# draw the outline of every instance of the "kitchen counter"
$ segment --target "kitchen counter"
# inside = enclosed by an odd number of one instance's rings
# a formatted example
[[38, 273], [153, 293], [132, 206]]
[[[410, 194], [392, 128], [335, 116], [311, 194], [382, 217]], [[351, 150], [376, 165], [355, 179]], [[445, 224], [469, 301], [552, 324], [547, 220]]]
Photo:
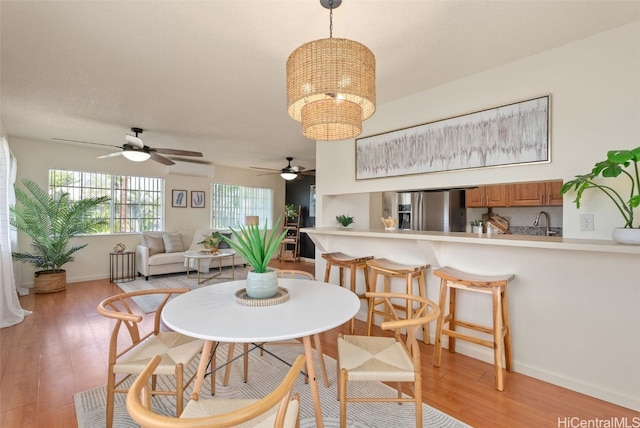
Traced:
[[640, 245], [632, 245], [618, 244], [611, 240], [593, 240], [527, 235], [515, 235], [509, 234], [489, 235], [485, 234], [479, 235], [470, 233], [452, 232], [396, 230], [390, 231], [378, 229], [334, 228], [305, 228], [300, 231], [309, 234], [315, 242], [314, 236], [345, 236], [368, 238], [390, 239], [460, 243], [495, 246], [542, 248], [556, 250], [593, 251], [598, 252], [634, 254], [640, 255]]
[[[588, 240], [526, 235], [482, 235], [454, 232], [423, 232], [419, 231], [320, 227], [303, 229], [316, 245], [316, 276], [323, 276], [325, 265], [319, 253], [339, 251], [356, 256], [383, 257], [404, 264], [431, 264], [431, 269], [427, 273], [427, 297], [438, 302], [439, 280], [432, 271], [444, 265], [479, 274], [515, 274], [515, 279], [509, 286], [509, 302], [512, 332], [514, 368], [517, 372], [635, 410], [640, 412], [640, 342], [637, 335], [640, 330], [640, 277], [637, 272], [640, 261], [640, 246], [618, 244], [608, 240]], [[458, 316], [487, 326], [492, 324], [490, 299], [479, 293], [463, 293], [459, 298]], [[457, 352], [492, 363], [493, 355], [490, 350], [461, 340], [456, 347]], [[391, 291], [404, 291], [404, 281], [393, 279]], [[358, 272], [357, 292], [365, 291], [362, 272]], [[366, 303], [362, 303], [358, 318], [366, 320]], [[433, 338], [435, 333], [435, 322], [429, 327]], [[507, 379], [505, 390], [510, 387]], [[446, 336], [442, 342], [447, 346]]]

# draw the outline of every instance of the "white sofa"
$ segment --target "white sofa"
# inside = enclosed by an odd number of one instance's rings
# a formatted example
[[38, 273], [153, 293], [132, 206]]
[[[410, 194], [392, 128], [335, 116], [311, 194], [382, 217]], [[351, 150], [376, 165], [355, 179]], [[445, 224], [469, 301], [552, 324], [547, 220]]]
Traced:
[[[196, 251], [203, 250], [204, 246], [197, 243], [203, 240], [204, 236], [208, 235], [217, 230], [227, 236], [232, 236], [229, 230], [209, 229], [200, 229], [195, 232], [191, 230], [172, 232], [155, 231], [151, 232], [142, 232], [141, 237], [141, 242], [136, 248], [136, 266], [139, 276], [143, 276], [148, 280], [148, 276], [180, 272], [186, 272], [184, 255], [186, 251]], [[201, 272], [209, 272], [209, 260], [202, 260], [200, 264]], [[246, 261], [237, 254], [234, 258], [235, 265], [247, 265]], [[232, 258], [221, 258], [222, 266], [230, 266]], [[225, 249], [225, 244], [221, 244], [221, 249]], [[216, 261], [216, 268], [219, 262]], [[191, 269], [196, 269], [192, 265]]]

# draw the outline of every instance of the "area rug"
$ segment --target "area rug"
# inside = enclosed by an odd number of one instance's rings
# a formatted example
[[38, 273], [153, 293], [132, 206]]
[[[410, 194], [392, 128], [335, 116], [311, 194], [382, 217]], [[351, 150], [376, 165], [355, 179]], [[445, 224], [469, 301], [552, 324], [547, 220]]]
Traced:
[[[125, 282], [118, 282], [117, 284], [124, 292], [128, 292], [156, 288], [162, 289], [173, 288], [185, 288], [194, 289], [217, 283], [231, 281], [231, 267], [223, 267], [221, 276], [224, 279], [214, 278], [206, 281], [198, 285], [195, 272], [191, 272], [188, 279], [185, 272], [180, 273], [150, 276], [148, 281], [141, 277], [133, 281]], [[163, 298], [162, 296], [147, 295], [145, 296], [138, 296], [133, 298], [137, 305], [146, 313], [155, 312], [156, 308]], [[236, 280], [246, 279], [247, 273], [250, 267], [236, 266], [234, 276]], [[201, 275], [209, 276], [215, 273], [213, 268], [210, 273]]]
[[[242, 360], [234, 362], [228, 387], [222, 386], [222, 373], [216, 377], [216, 398], [261, 398], [274, 389], [284, 377], [288, 369], [286, 365], [265, 353], [262, 357], [258, 351], [249, 353], [249, 379], [247, 383], [242, 382]], [[399, 405], [395, 403], [349, 403], [347, 407], [348, 427], [355, 428], [407, 427], [415, 426], [415, 407], [409, 403]], [[106, 386], [74, 394], [75, 407], [79, 428], [105, 428], [106, 410]], [[336, 361], [325, 356], [325, 360], [329, 376], [330, 388], [325, 388], [321, 373], [317, 373], [322, 406], [323, 419], [326, 427], [339, 427], [339, 406], [336, 389]], [[461, 428], [470, 426], [454, 418], [423, 403], [423, 426], [433, 428]], [[301, 427], [306, 428], [316, 427], [312, 398], [309, 387], [300, 376], [295, 385], [295, 389], [301, 396]], [[350, 389], [355, 394], [367, 394], [371, 396], [392, 397], [396, 394], [395, 390], [381, 383], [375, 382], [349, 384]], [[137, 427], [127, 413], [125, 402], [126, 394], [116, 394], [113, 427]], [[302, 352], [302, 346], [268, 345], [268, 349], [286, 361], [291, 362]], [[152, 407], [155, 412], [171, 415], [175, 414], [175, 401], [168, 397], [155, 396]], [[209, 391], [209, 377], [204, 382], [201, 398], [211, 398]], [[217, 353], [219, 365], [226, 359], [226, 346]], [[166, 377], [158, 376], [158, 382], [165, 387], [170, 382]], [[196, 365], [192, 364], [188, 370], [195, 371]], [[184, 396], [190, 396], [191, 387]]]

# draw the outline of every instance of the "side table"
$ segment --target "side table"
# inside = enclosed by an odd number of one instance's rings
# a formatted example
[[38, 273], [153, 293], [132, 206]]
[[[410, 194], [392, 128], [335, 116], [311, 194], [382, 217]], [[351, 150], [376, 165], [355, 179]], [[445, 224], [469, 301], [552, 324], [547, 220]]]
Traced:
[[122, 252], [110, 252], [110, 282], [115, 282], [117, 281], [126, 282], [135, 280], [136, 273], [135, 258], [135, 251], [124, 251]]

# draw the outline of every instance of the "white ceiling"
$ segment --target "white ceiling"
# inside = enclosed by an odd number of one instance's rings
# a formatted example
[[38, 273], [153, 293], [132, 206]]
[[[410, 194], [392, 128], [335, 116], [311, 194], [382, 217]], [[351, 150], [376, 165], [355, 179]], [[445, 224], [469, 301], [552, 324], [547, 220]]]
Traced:
[[[294, 164], [315, 167], [315, 143], [302, 136], [299, 123], [288, 117], [286, 110], [285, 63], [289, 54], [302, 43], [329, 36], [329, 14], [317, 0], [111, 1], [0, 1], [1, 36], [1, 121], [9, 136], [41, 139], [64, 138], [121, 146], [131, 126], [144, 128], [143, 140], [148, 146], [202, 151], [210, 162], [229, 166], [280, 168], [286, 166], [285, 156], [294, 156]], [[640, 19], [640, 1], [458, 1], [346, 0], [334, 13], [333, 37], [354, 39], [368, 46], [377, 58], [377, 103], [382, 104]], [[97, 155], [107, 153], [109, 148], [95, 148]], [[127, 162], [121, 156], [103, 162]]]

